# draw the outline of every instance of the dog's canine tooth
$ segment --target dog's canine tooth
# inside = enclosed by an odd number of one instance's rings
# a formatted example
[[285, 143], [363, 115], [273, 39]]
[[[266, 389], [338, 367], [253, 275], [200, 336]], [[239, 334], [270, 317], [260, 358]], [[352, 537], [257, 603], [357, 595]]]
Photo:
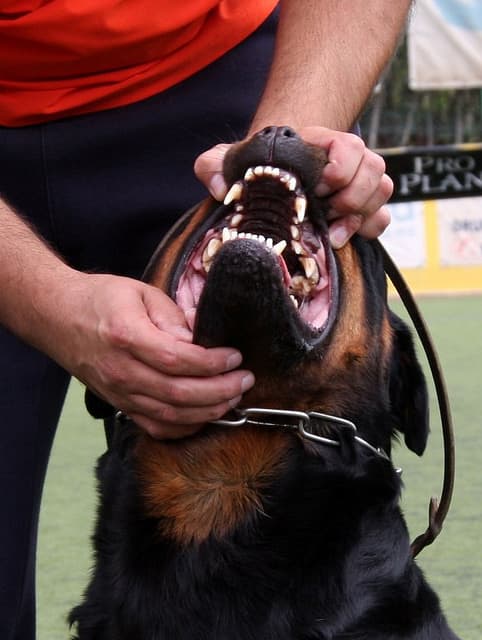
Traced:
[[299, 259], [304, 269], [307, 279], [316, 284], [319, 280], [319, 273], [318, 266], [316, 262], [313, 258], [307, 257], [303, 257]]
[[232, 185], [230, 189], [226, 195], [224, 201], [224, 205], [228, 205], [235, 200], [239, 200], [241, 196], [243, 191], [243, 187], [242, 183], [238, 181]]
[[292, 240], [291, 243], [292, 248], [296, 255], [304, 255], [305, 251], [302, 246], [301, 243], [296, 240]]
[[204, 252], [203, 257], [205, 256], [210, 259], [212, 259], [216, 254], [222, 245], [221, 239], [217, 238], [212, 238], [209, 242]]
[[298, 195], [295, 199], [295, 209], [297, 216], [298, 223], [302, 223], [305, 217], [306, 210], [307, 204], [306, 197], [302, 195]]
[[224, 243], [230, 240], [231, 240], [231, 235], [230, 231], [228, 227], [224, 227], [222, 231], [222, 243]]
[[239, 213], [237, 213], [231, 218], [230, 223], [230, 227], [238, 227], [241, 222], [243, 219], [243, 215]]
[[299, 306], [299, 305], [298, 301], [294, 295], [292, 294], [290, 294], [290, 298], [293, 303], [294, 306], [297, 310]]
[[248, 168], [245, 173], [244, 178], [245, 181], [249, 181], [253, 180], [255, 176], [254, 172], [252, 168]]
[[292, 238], [296, 240], [299, 240], [300, 236], [300, 231], [297, 225], [292, 225], [290, 228]]
[[282, 254], [285, 249], [287, 245], [287, 244], [285, 240], [280, 240], [277, 244], [273, 246], [272, 250], [275, 254], [280, 255]]

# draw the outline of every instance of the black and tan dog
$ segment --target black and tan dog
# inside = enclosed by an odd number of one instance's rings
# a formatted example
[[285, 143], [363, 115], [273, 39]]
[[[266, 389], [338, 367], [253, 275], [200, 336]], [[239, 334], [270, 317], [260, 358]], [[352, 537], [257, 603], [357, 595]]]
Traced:
[[397, 431], [403, 434], [408, 447], [421, 456], [428, 433], [426, 388], [407, 327], [387, 308], [385, 278], [377, 245], [357, 238], [337, 253], [330, 250], [322, 203], [312, 194], [324, 162], [321, 150], [306, 144], [290, 129], [270, 127], [232, 149], [225, 162], [226, 181], [233, 185], [222, 207], [209, 200], [187, 214], [154, 256], [146, 279], [169, 293], [184, 310], [196, 308], [195, 341], [205, 346], [230, 345], [243, 351], [244, 365], [256, 373], [256, 386], [243, 398], [242, 411], [229, 423], [207, 425], [201, 433], [181, 441], [161, 442], [152, 440], [128, 422], [118, 427], [112, 447], [99, 462], [100, 507], [95, 537], [95, 569], [83, 603], [71, 613], [81, 640], [445, 640], [457, 638], [446, 624], [437, 598], [411, 557], [408, 533], [398, 505], [401, 481], [390, 460], [391, 441]]

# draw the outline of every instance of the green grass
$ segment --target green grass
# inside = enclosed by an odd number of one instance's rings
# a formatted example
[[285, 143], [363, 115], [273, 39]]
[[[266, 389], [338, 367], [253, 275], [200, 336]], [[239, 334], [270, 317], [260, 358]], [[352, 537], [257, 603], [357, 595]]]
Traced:
[[[457, 438], [457, 476], [453, 505], [440, 538], [419, 556], [419, 561], [430, 581], [440, 595], [446, 614], [457, 633], [465, 640], [480, 640], [482, 633], [480, 606], [482, 599], [482, 558], [479, 541], [482, 523], [480, 465], [482, 445], [482, 396], [481, 379], [482, 335], [480, 321], [482, 317], [482, 297], [427, 299], [420, 301], [423, 311], [437, 345], [450, 393]], [[38, 565], [38, 640], [66, 640], [69, 636], [65, 619], [70, 608], [77, 603], [87, 582], [90, 563], [90, 537], [95, 511], [95, 498], [93, 472], [95, 460], [105, 447], [102, 426], [89, 418], [84, 410], [80, 385], [74, 383], [71, 388], [52, 455], [44, 497], [41, 519]], [[427, 452], [421, 460], [400, 446], [395, 450], [395, 462], [402, 467], [405, 486], [403, 506], [413, 538], [427, 527], [427, 508], [430, 495], [439, 495], [442, 481], [442, 454], [439, 421], [434, 408], [432, 420], [432, 434]], [[394, 302], [393, 307], [398, 312], [401, 308]]]

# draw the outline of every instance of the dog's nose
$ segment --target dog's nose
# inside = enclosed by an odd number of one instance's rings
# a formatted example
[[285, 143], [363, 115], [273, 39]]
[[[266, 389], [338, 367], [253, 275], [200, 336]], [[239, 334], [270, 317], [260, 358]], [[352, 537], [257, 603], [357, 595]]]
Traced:
[[265, 140], [266, 144], [271, 144], [278, 139], [289, 138], [299, 138], [298, 134], [289, 126], [267, 126], [256, 135]]

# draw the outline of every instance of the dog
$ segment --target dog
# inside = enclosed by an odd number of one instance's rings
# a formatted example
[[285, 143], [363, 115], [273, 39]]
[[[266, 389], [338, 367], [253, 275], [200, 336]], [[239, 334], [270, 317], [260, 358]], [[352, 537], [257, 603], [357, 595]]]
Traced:
[[325, 203], [313, 193], [327, 159], [322, 150], [305, 142], [289, 127], [269, 127], [233, 146], [226, 156], [223, 175], [231, 187], [222, 206], [210, 199], [185, 214], [156, 252], [147, 269], [145, 279], [169, 294], [184, 311], [195, 308], [194, 341], [204, 346], [233, 346], [243, 353], [243, 366], [255, 372], [256, 382], [233, 415], [207, 426], [196, 435], [177, 441], [154, 441], [128, 420], [118, 420], [111, 446], [98, 463], [100, 502], [94, 539], [95, 567], [82, 603], [69, 616], [79, 640], [443, 640], [455, 640], [434, 593], [412, 558], [407, 528], [399, 507], [401, 479], [390, 458], [391, 444], [398, 433], [418, 456], [423, 454], [428, 434], [427, 390], [408, 327], [388, 308], [385, 277], [378, 243], [357, 238], [335, 252], [328, 241]]

